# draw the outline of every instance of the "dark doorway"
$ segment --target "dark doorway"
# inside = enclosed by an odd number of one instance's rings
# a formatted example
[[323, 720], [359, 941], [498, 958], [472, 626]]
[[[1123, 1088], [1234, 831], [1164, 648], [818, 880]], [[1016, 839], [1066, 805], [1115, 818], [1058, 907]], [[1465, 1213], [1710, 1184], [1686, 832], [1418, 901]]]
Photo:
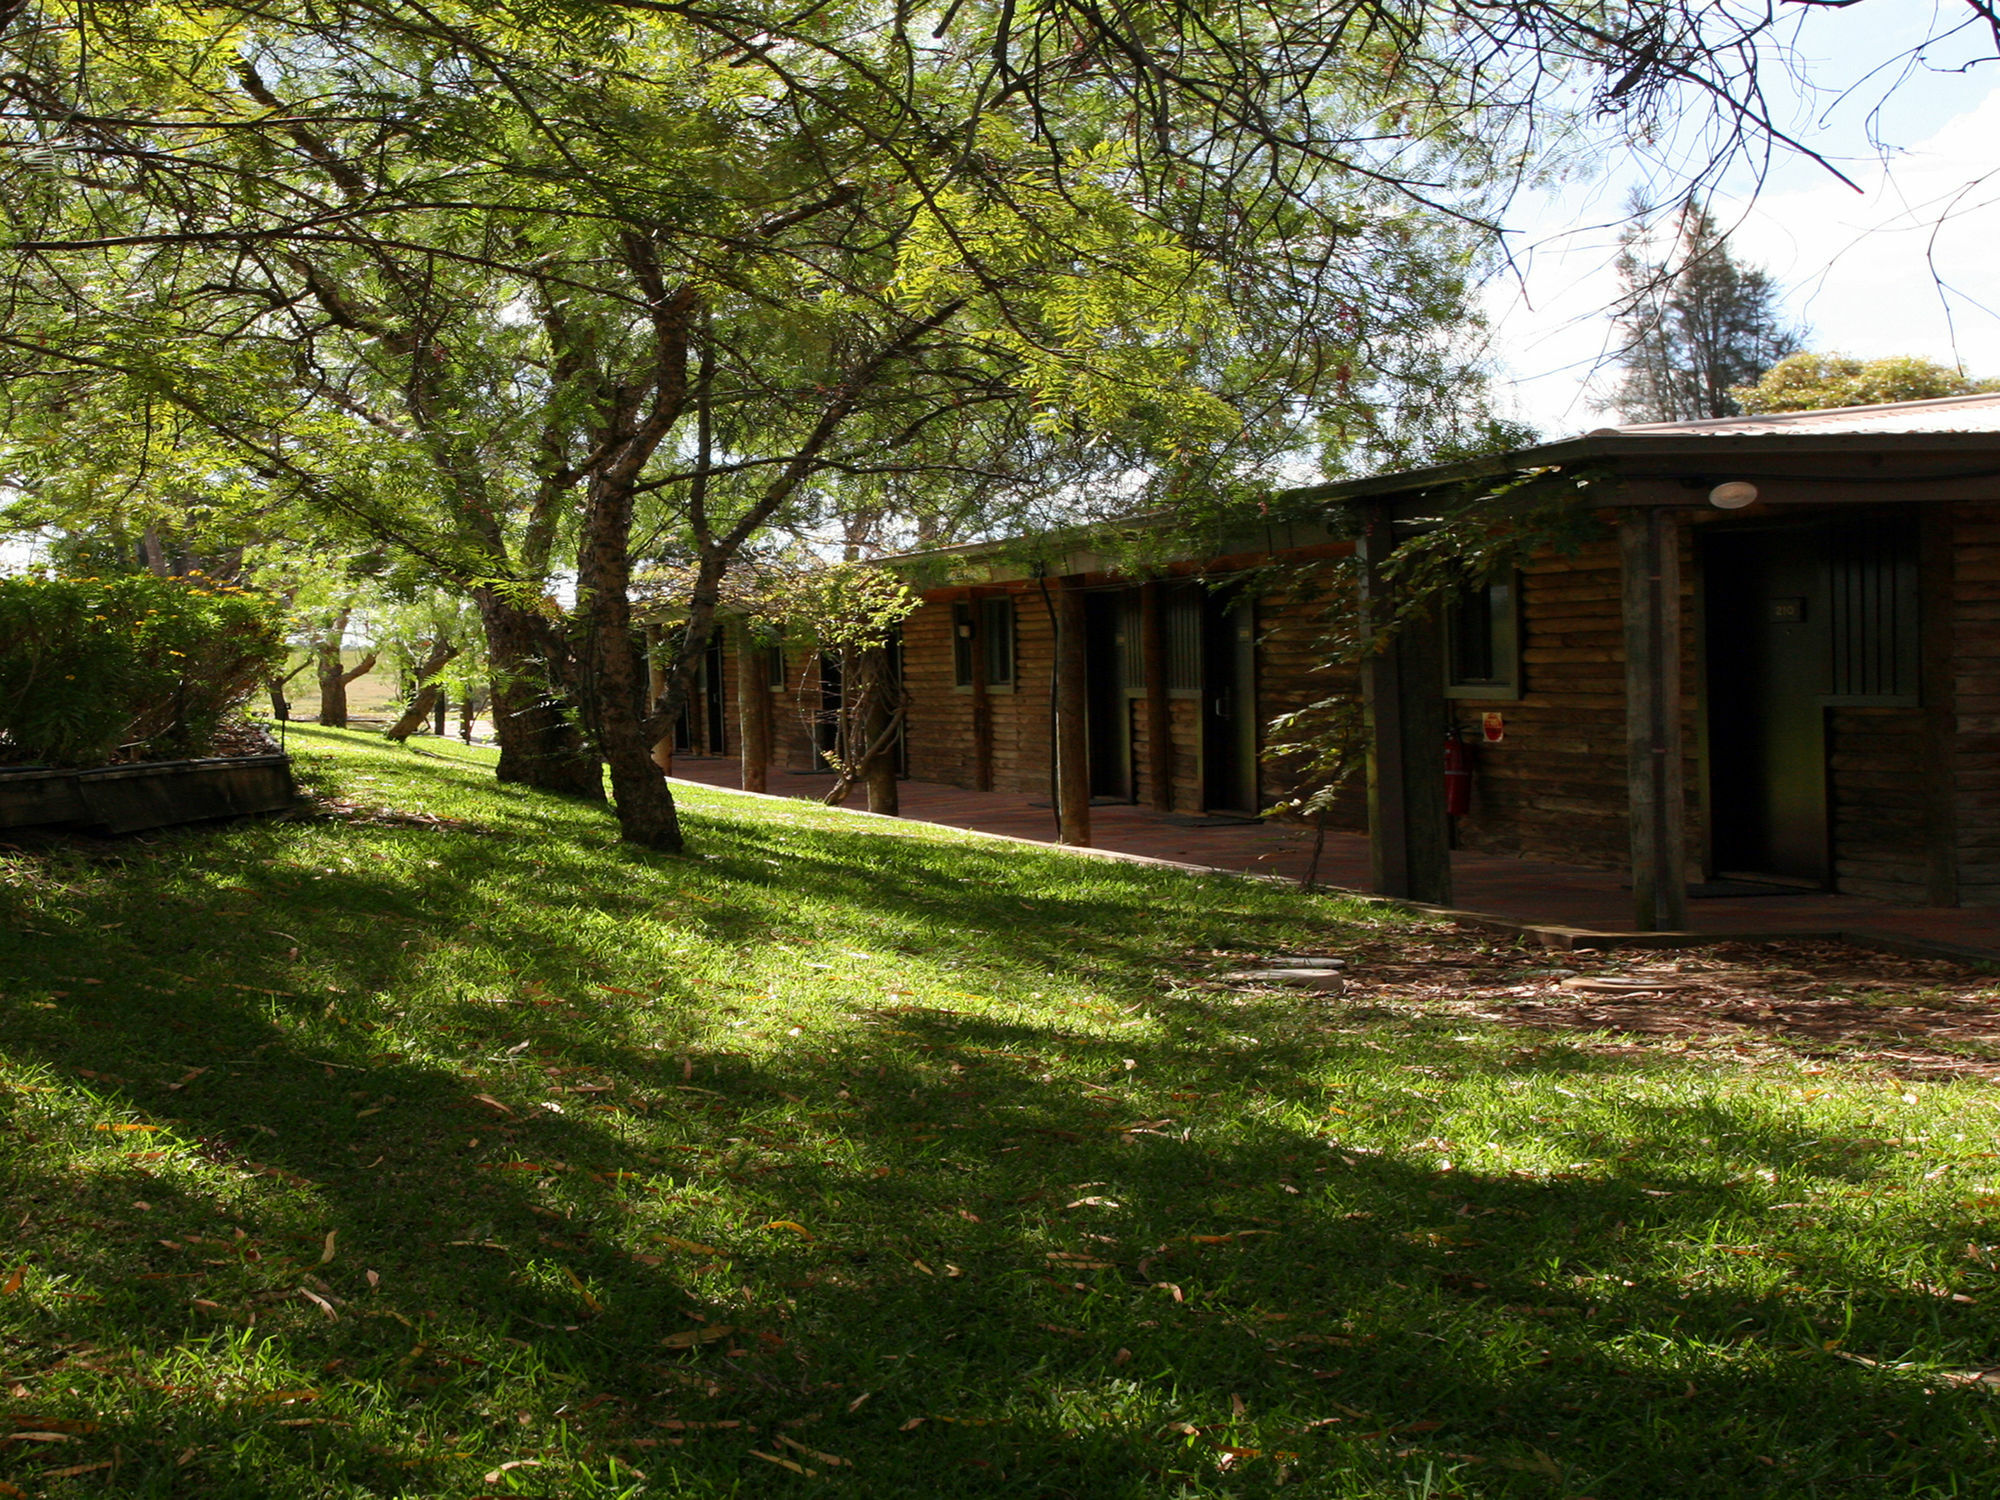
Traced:
[[726, 729], [724, 681], [724, 645], [719, 637], [710, 641], [704, 655], [700, 698], [704, 709], [707, 748], [710, 754], [721, 755], [726, 753]]
[[1203, 776], [1205, 808], [1246, 814], [1259, 811], [1258, 736], [1255, 683], [1255, 608], [1248, 598], [1210, 595], [1206, 601], [1203, 623]]
[[840, 755], [843, 749], [839, 744], [843, 702], [843, 676], [840, 658], [837, 652], [823, 650], [817, 655], [819, 711], [813, 726], [813, 741], [816, 752], [812, 771], [832, 773], [832, 767], [825, 758], [829, 754]]
[[712, 640], [697, 667], [692, 690], [674, 724], [674, 747], [677, 752], [719, 755], [725, 753], [726, 737], [723, 672], [723, 646], [721, 640]]
[[1772, 876], [1826, 886], [1831, 876], [1824, 705], [1829, 692], [1830, 622], [1826, 536], [1823, 525], [1808, 523], [1754, 530], [1718, 530], [1703, 537], [1713, 860], [1717, 873]]
[[1121, 802], [1134, 801], [1131, 718], [1126, 665], [1136, 597], [1126, 590], [1092, 592], [1085, 597], [1086, 693], [1091, 796]]

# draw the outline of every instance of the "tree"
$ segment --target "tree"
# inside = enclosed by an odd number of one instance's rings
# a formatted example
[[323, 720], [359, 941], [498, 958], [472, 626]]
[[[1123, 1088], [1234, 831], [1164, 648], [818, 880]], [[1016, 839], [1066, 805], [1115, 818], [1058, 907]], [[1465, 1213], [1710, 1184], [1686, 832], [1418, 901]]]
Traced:
[[348, 723], [347, 689], [356, 680], [372, 670], [378, 659], [378, 652], [372, 648], [365, 650], [359, 662], [350, 667], [346, 665], [343, 652], [353, 613], [351, 605], [343, 605], [330, 615], [315, 633], [312, 644], [319, 698], [317, 722], [327, 727], [346, 728]]
[[[245, 469], [330, 528], [383, 545], [481, 602], [507, 771], [507, 725], [565, 695], [608, 765], [625, 836], [660, 849], [680, 846], [672, 799], [647, 751], [680, 710], [713, 629], [721, 582], [756, 537], [897, 489], [936, 496], [968, 482], [1049, 493], [1048, 453], [1071, 492], [1143, 466], [1185, 503], [1243, 454], [1268, 460], [1344, 406], [1400, 342], [1424, 343], [1465, 310], [1466, 241], [1376, 172], [1308, 153], [1282, 181], [1248, 169], [1230, 119], [1165, 120], [1129, 136], [1128, 54], [1037, 64], [1039, 84], [993, 88], [991, 39], [970, 26], [943, 45], [866, 6], [740, 20], [604, 5], [586, 34], [501, 8], [206, 7], [240, 29], [234, 46], [130, 48], [151, 69], [92, 99], [91, 132], [130, 173], [124, 193], [28, 179], [13, 211], [42, 325], [11, 343], [20, 411], [42, 389], [48, 434], [79, 398], [128, 413], [118, 447], [166, 423], [182, 474]], [[694, 578], [660, 702], [646, 703], [629, 605], [635, 554], [686, 561]], [[1438, 170], [1450, 166], [1451, 122], [1432, 130], [1392, 79], [1359, 69], [1295, 104], [1302, 126], [1340, 109], [1365, 120], [1393, 103]], [[575, 606], [557, 606], [550, 587], [563, 546], [575, 548]], [[58, 483], [59, 463], [23, 463], [35, 485]], [[128, 12], [96, 24], [143, 28], [152, 12]]]
[[1650, 253], [1643, 216], [1624, 235], [1616, 265], [1624, 290], [1615, 315], [1621, 343], [1617, 359], [1624, 372], [1608, 404], [1629, 422], [1663, 422], [1725, 417], [1739, 412], [1735, 392], [1800, 346], [1800, 335], [1780, 316], [1778, 288], [1765, 272], [1736, 263], [1710, 212], [1690, 199], [1678, 211], [1671, 247], [1657, 259]]
[[1961, 370], [1916, 356], [1895, 356], [1866, 361], [1837, 353], [1801, 352], [1780, 360], [1753, 383], [1735, 387], [1732, 394], [1745, 413], [1762, 414], [1923, 400], [2000, 390], [2000, 379], [1971, 380]]

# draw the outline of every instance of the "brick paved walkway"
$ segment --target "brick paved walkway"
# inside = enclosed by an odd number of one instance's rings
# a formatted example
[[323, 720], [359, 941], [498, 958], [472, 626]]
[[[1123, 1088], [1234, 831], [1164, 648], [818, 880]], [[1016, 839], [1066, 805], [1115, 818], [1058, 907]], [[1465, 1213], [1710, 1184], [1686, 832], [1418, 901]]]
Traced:
[[[2000, 951], [2000, 910], [1985, 908], [1915, 908], [1833, 893], [1786, 893], [1690, 900], [1690, 928], [1703, 932], [1760, 935], [1863, 932]], [[1631, 894], [1619, 873], [1461, 851], [1453, 854], [1454, 907], [1520, 922], [1606, 932], [1632, 931]], [[1273, 823], [1247, 823], [1158, 814], [1129, 804], [1092, 806], [1093, 845], [1101, 849], [1218, 869], [1296, 877], [1305, 870], [1313, 839], [1310, 830]], [[941, 784], [907, 781], [900, 783], [901, 813], [905, 819], [1053, 843], [1053, 816], [1047, 798], [969, 791]], [[1363, 835], [1329, 831], [1318, 877], [1327, 886], [1365, 892], [1369, 884], [1368, 845]], [[674, 762], [675, 777], [720, 789], [739, 786], [739, 763], [733, 758], [681, 756]], [[772, 771], [770, 793], [816, 800], [830, 787], [831, 777]], [[865, 794], [858, 788], [850, 805], [865, 806]]]

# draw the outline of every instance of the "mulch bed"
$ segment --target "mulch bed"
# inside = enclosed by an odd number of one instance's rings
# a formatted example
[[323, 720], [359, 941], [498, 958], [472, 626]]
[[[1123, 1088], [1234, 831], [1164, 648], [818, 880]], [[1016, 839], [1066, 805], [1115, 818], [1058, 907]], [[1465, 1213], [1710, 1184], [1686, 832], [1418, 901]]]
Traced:
[[[2000, 1081], [2000, 976], [1952, 961], [1881, 954], [1830, 941], [1801, 940], [1763, 944], [1728, 943], [1662, 954], [1530, 954], [1469, 946], [1462, 935], [1414, 935], [1353, 945], [1342, 950], [1350, 965], [1343, 1005], [1401, 1007], [1538, 1030], [1614, 1034], [1616, 1051], [1640, 1042], [1782, 1048], [1793, 1055], [1873, 1064], [1896, 1076], [1915, 1078], [1980, 1077]], [[1576, 987], [1602, 977], [1658, 979], [1664, 987], [1641, 994], [1594, 994]]]

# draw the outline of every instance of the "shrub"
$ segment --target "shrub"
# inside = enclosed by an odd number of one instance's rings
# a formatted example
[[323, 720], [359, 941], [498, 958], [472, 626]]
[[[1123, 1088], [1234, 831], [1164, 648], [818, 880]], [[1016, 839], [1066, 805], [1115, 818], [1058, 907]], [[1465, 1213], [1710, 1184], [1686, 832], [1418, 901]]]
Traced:
[[0, 580], [0, 760], [79, 766], [199, 755], [209, 748], [220, 725], [284, 654], [282, 627], [273, 602], [235, 588], [195, 579], [162, 579], [147, 575], [68, 579], [29, 575]]

